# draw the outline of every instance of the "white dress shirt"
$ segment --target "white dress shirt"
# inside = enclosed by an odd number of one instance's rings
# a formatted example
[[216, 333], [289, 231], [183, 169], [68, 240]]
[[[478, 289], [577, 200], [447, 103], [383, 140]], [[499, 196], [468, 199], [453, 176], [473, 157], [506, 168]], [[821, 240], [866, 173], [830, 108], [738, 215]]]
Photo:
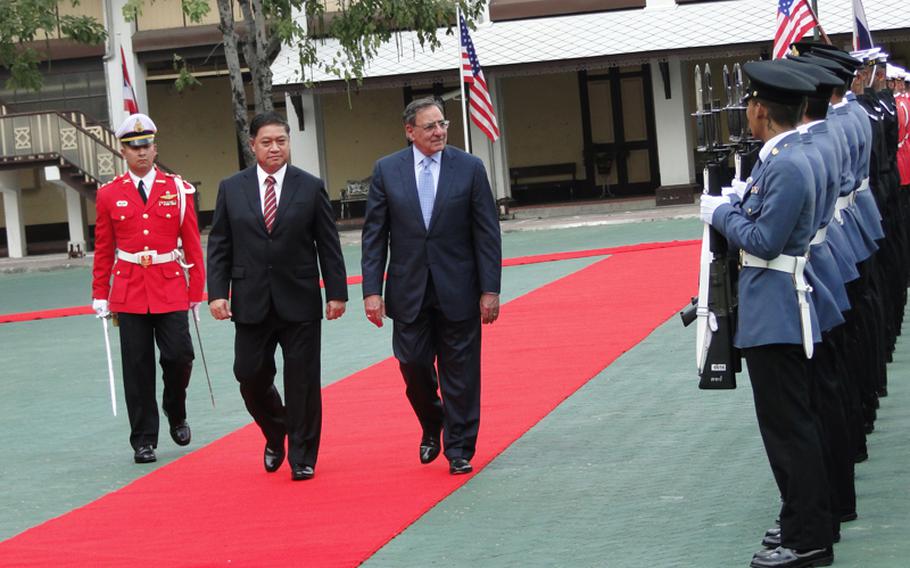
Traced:
[[282, 190], [283, 180], [287, 170], [287, 164], [284, 164], [279, 170], [272, 174], [266, 172], [257, 163], [257, 172], [259, 187], [260, 204], [263, 215], [265, 214], [265, 206], [266, 178], [270, 175], [275, 179], [275, 184], [276, 208], [280, 202], [281, 190]]
[[[433, 188], [434, 194], [436, 196], [439, 179], [441, 167], [441, 162], [442, 150], [433, 154], [428, 157], [432, 160], [429, 167], [431, 173], [433, 177]], [[414, 145], [412, 145], [414, 155], [415, 173], [415, 181], [419, 187], [419, 183], [420, 174], [423, 168], [421, 162], [426, 156]]]
[[146, 175], [141, 178], [129, 170], [129, 175], [134, 185], [138, 190], [139, 186], [139, 182], [142, 181], [144, 185], [144, 192], [147, 200], [154, 184], [154, 181], [157, 175], [157, 168], [152, 167]]

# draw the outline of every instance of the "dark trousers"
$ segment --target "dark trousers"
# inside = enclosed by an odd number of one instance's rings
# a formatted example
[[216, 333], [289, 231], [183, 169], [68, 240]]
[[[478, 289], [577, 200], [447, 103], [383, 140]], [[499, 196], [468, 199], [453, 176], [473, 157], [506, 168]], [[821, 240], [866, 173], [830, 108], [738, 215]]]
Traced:
[[[442, 313], [430, 278], [419, 316], [412, 322], [394, 321], [393, 352], [398, 361], [406, 386], [406, 395], [422, 427], [424, 437], [436, 437], [442, 429], [445, 456], [450, 460], [457, 458], [471, 459], [475, 452], [480, 420], [480, 372], [481, 332], [479, 315], [465, 321], [450, 321]], [[441, 391], [442, 401], [436, 391]]]
[[810, 373], [802, 346], [776, 344], [743, 349], [751, 381], [759, 427], [770, 465], [783, 500], [780, 517], [782, 545], [791, 549], [803, 550], [827, 547], [833, 543], [832, 523], [830, 514], [828, 484], [823, 458], [819, 424], [810, 404]]
[[171, 424], [178, 423], [186, 418], [186, 391], [191, 375], [194, 353], [188, 325], [188, 313], [184, 311], [159, 314], [138, 314], [118, 313], [124, 390], [131, 430], [130, 442], [134, 449], [146, 444], [157, 448], [159, 428], [159, 418], [156, 399], [155, 343], [160, 351], [159, 363], [161, 367], [164, 386], [162, 397], [162, 407]]
[[810, 363], [811, 382], [810, 397], [813, 410], [820, 420], [824, 459], [829, 481], [831, 514], [835, 533], [839, 532], [840, 518], [856, 513], [856, 500], [854, 478], [855, 443], [849, 431], [847, 418], [848, 400], [846, 369], [838, 351], [835, 337], [838, 332], [837, 329], [823, 333], [823, 341], [816, 345], [814, 356]]
[[[272, 307], [265, 321], [255, 324], [235, 323], [235, 351], [234, 374], [240, 384], [240, 391], [247, 409], [261, 430], [269, 447], [283, 448], [285, 433], [288, 437], [288, 461], [295, 465], [316, 465], [321, 434], [322, 410], [320, 373], [321, 365], [321, 321], [288, 322], [281, 319]], [[283, 379], [285, 403], [284, 405], [274, 383], [276, 373], [275, 352], [280, 343], [284, 360]]]

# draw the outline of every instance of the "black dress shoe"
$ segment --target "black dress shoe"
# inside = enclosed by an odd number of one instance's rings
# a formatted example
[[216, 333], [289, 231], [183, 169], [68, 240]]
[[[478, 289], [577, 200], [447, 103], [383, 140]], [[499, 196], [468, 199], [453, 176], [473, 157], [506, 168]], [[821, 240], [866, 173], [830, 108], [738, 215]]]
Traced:
[[135, 449], [134, 456], [134, 461], [138, 464], [155, 462], [157, 458], [152, 445], [148, 444], [149, 445], [142, 445]]
[[798, 551], [783, 547], [779, 547], [772, 550], [761, 550], [754, 555], [750, 565], [751, 568], [808, 568], [822, 566], [829, 566], [833, 563], [834, 557], [832, 547], [803, 551]]
[[428, 464], [434, 461], [439, 456], [441, 447], [438, 438], [426, 437], [422, 439], [419, 449], [419, 459], [422, 464]]
[[267, 443], [264, 452], [264, 465], [266, 472], [274, 472], [280, 467], [284, 460], [285, 456], [285, 451], [283, 446], [279, 449], [271, 449]]
[[775, 549], [781, 545], [781, 533], [779, 525], [767, 530], [761, 542], [762, 546], [769, 549]]
[[189, 444], [191, 440], [191, 431], [186, 420], [183, 420], [178, 423], [170, 425], [170, 434], [175, 443], [181, 446], [185, 446]]
[[[775, 549], [781, 545], [781, 534], [780, 527], [776, 526], [767, 530], [762, 540], [762, 545], [769, 549]], [[835, 531], [833, 539], [834, 544], [840, 542], [841, 538], [839, 531]]]
[[473, 469], [471, 464], [468, 459], [462, 458], [455, 458], [450, 461], [450, 474], [455, 475], [465, 474], [470, 473]]
[[858, 517], [856, 510], [851, 512], [841, 514], [840, 519], [840, 523], [855, 521]]
[[305, 465], [291, 465], [292, 473], [292, 481], [308, 480], [314, 477], [315, 472], [313, 466]]

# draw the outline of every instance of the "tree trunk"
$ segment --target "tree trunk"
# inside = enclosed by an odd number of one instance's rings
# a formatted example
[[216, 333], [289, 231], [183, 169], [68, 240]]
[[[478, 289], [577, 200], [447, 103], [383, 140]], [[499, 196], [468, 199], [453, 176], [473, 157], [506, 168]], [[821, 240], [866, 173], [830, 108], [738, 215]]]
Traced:
[[231, 0], [217, 0], [220, 22], [220, 27], [224, 41], [224, 50], [230, 78], [235, 128], [238, 141], [246, 166], [250, 166], [256, 163], [255, 157], [249, 144], [246, 95], [240, 63], [237, 41], [234, 26], [234, 19], [232, 11]]
[[268, 41], [266, 37], [266, 19], [262, 11], [262, 5], [260, 0], [240, 0], [240, 5], [243, 15], [247, 33], [246, 40], [243, 45], [244, 56], [247, 66], [250, 70], [255, 112], [259, 113], [273, 111], [271, 80], [270, 61], [267, 51]]
[[258, 81], [260, 86], [259, 90], [262, 97], [262, 106], [264, 110], [269, 111], [273, 110], [272, 89], [272, 77], [271, 68], [272, 54], [269, 49], [270, 42], [267, 33], [268, 22], [263, 10], [263, 0], [251, 0], [254, 14], [258, 16], [255, 20], [254, 32], [256, 51], [256, 63], [257, 73], [253, 79]]

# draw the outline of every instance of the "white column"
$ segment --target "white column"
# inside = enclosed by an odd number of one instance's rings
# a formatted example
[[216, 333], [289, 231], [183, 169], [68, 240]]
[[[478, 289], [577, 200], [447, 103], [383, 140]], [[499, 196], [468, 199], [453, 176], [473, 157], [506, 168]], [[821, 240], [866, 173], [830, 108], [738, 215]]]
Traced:
[[46, 181], [61, 189], [66, 199], [69, 239], [67, 249], [70, 253], [80, 257], [86, 252], [86, 238], [85, 205], [83, 196], [76, 190], [61, 180], [60, 172], [58, 166], [46, 166], [44, 172]]
[[309, 91], [300, 94], [300, 112], [302, 116], [302, 122], [292, 99], [293, 95], [286, 93], [286, 107], [290, 131], [291, 153], [291, 163], [315, 176], [323, 178], [327, 185], [331, 182], [324, 177], [327, 173], [324, 143], [324, 128], [320, 102], [317, 95]]
[[686, 102], [688, 95], [684, 90], [681, 71], [683, 66], [678, 56], [668, 57], [671, 98], [667, 99], [665, 95], [664, 82], [657, 59], [652, 59], [650, 63], [652, 77], [654, 108], [659, 166], [662, 187], [690, 184], [695, 181], [694, 154], [690, 142], [691, 117], [686, 112]]
[[501, 83], [494, 72], [485, 72], [485, 76], [500, 130], [500, 138], [495, 142], [491, 142], [482, 131], [470, 120], [470, 116], [464, 118], [470, 122], [471, 149], [473, 154], [482, 160], [487, 171], [493, 191], [495, 200], [511, 197], [510, 181], [506, 141], [507, 134], [504, 127], [505, 119], [501, 88]]
[[[128, 115], [123, 106], [123, 79], [120, 49], [122, 47], [131, 82], [135, 91], [140, 112], [149, 113], [146, 89], [146, 72], [144, 66], [140, 65], [133, 50], [132, 37], [135, 32], [135, 25], [124, 19], [122, 10], [127, 0], [105, 0], [105, 13], [106, 27], [109, 35], [107, 53], [104, 63], [109, 105], [109, 113], [112, 129], [116, 130]], [[153, 7], [146, 5], [145, 10], [153, 9]]]
[[10, 258], [23, 258], [26, 254], [25, 224], [23, 219], [22, 197], [18, 182], [18, 172], [14, 170], [0, 171], [0, 193], [3, 199], [8, 250]]

